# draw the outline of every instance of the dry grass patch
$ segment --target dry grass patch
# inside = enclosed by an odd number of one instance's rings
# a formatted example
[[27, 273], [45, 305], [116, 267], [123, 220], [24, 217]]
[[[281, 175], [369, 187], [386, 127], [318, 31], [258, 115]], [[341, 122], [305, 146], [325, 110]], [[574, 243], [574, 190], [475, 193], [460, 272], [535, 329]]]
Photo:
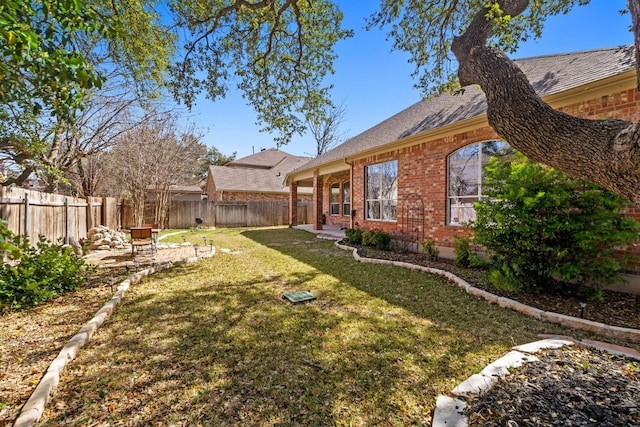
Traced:
[[[46, 410], [41, 426], [94, 425], [248, 426], [291, 425], [317, 426], [430, 425], [436, 397], [518, 344], [535, 340], [538, 333], [568, 333], [553, 325], [541, 323], [477, 300], [438, 277], [394, 267], [356, 263], [347, 252], [335, 248], [332, 242], [314, 238], [306, 232], [288, 229], [218, 231], [213, 237], [216, 246], [230, 249], [211, 259], [148, 278], [131, 288], [119, 309], [66, 371], [57, 392]], [[282, 293], [302, 289], [312, 291], [319, 299], [295, 306], [283, 300]]]

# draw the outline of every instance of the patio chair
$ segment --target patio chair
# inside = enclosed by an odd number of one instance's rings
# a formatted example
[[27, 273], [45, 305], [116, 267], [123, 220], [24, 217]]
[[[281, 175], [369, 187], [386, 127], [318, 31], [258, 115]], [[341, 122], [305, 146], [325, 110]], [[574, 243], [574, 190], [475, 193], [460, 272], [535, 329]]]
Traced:
[[130, 227], [131, 238], [132, 256], [135, 256], [136, 251], [141, 247], [148, 246], [151, 248], [152, 254], [155, 249], [155, 242], [152, 236], [152, 227]]

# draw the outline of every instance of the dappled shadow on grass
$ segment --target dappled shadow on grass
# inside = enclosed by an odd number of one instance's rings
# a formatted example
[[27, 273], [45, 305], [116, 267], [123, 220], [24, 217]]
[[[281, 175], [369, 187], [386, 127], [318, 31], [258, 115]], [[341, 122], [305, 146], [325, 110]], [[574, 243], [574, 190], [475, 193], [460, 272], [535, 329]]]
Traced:
[[[357, 264], [349, 254], [300, 230], [250, 231], [227, 237], [226, 247], [241, 246], [240, 255], [219, 253], [215, 258], [143, 280], [131, 288], [122, 305], [63, 375], [63, 381], [45, 414], [42, 425], [199, 425], [429, 425], [436, 395], [447, 390], [513, 345], [534, 339], [536, 333], [558, 330], [473, 299], [438, 277], [391, 267]], [[311, 290], [319, 299], [305, 304], [293, 305], [282, 299], [282, 293], [300, 289]]]

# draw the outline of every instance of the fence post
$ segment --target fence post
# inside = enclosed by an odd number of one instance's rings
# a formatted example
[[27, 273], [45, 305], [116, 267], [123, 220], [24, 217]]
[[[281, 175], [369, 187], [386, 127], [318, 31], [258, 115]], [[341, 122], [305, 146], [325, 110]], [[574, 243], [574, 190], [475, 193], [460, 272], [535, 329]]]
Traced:
[[87, 206], [86, 213], [86, 223], [87, 231], [92, 228], [93, 228], [94, 224], [93, 225], [92, 205], [90, 198], [91, 197], [86, 197]]
[[64, 204], [64, 208], [65, 236], [65, 244], [69, 244], [69, 202], [67, 197], [65, 197]]
[[101, 212], [101, 216], [100, 225], [107, 226], [105, 227], [111, 228], [110, 219], [108, 216], [109, 214], [109, 210], [107, 206], [107, 199], [106, 197], [102, 197]]
[[29, 237], [28, 229], [29, 223], [29, 204], [28, 193], [25, 193], [24, 202], [25, 209], [24, 224], [24, 233], [25, 239]]

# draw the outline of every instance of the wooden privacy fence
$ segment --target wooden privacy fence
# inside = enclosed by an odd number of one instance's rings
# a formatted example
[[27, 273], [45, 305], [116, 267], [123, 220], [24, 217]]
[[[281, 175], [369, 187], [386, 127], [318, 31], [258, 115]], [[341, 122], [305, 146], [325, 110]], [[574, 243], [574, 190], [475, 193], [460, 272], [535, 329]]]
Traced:
[[72, 238], [77, 241], [86, 238], [88, 229], [98, 225], [104, 225], [114, 230], [120, 228], [120, 206], [116, 198], [96, 197], [79, 198], [18, 188], [0, 187], [0, 218], [6, 221], [9, 229], [16, 235], [29, 237], [30, 241], [35, 242], [41, 235], [53, 242], [62, 241], [67, 244]]
[[[164, 224], [164, 228], [173, 228], [182, 229], [197, 226], [196, 218], [200, 218], [204, 227], [252, 227], [285, 225], [289, 224], [289, 202], [222, 202], [200, 201], [175, 201], [170, 204], [168, 215], [168, 224]], [[313, 212], [306, 202], [298, 203], [298, 220], [301, 225], [312, 221], [307, 217]], [[133, 225], [132, 215], [128, 214], [129, 210], [125, 208], [122, 212], [125, 212], [123, 222], [124, 226]], [[145, 222], [147, 219], [147, 214], [145, 214]], [[150, 217], [148, 222], [153, 222]], [[147, 212], [152, 212], [151, 208]]]

